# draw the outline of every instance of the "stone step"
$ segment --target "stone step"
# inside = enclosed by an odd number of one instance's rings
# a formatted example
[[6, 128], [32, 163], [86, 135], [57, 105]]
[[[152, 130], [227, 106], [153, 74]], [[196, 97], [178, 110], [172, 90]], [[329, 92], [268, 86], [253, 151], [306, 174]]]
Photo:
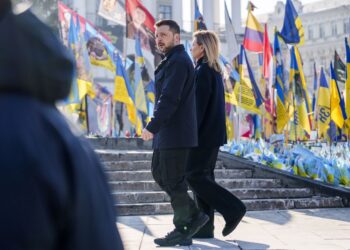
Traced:
[[151, 168], [151, 161], [147, 160], [143, 160], [139, 161], [117, 161], [103, 162], [103, 166], [105, 170], [110, 171], [133, 171], [146, 170], [150, 170]]
[[[337, 197], [313, 197], [311, 198], [282, 199], [254, 199], [242, 200], [246, 206], [248, 211], [257, 210], [270, 210], [277, 209], [281, 210], [286, 209], [302, 209], [323, 208], [327, 208], [344, 207], [341, 198]], [[116, 204], [115, 207], [117, 210], [118, 215], [146, 215], [165, 214], [169, 214], [173, 213], [170, 203], [166, 202], [160, 202], [158, 203], [150, 203], [128, 204]]]
[[[107, 171], [105, 172], [109, 181], [151, 181], [154, 179], [150, 170], [140, 170], [138, 171]], [[238, 170], [232, 169], [234, 170], [217, 169], [219, 170], [215, 170], [215, 177], [219, 179], [228, 178], [251, 178], [252, 176], [252, 171], [250, 170], [243, 170], [245, 169]]]
[[141, 150], [139, 149], [146, 150], [151, 150], [152, 148], [152, 141], [144, 141], [140, 138], [110, 138], [102, 137], [98, 138], [94, 137], [91, 137], [87, 138], [91, 145], [96, 149], [100, 149], [127, 150]]
[[[307, 188], [275, 188], [273, 189], [264, 188], [260, 189], [230, 189], [229, 191], [236, 196], [241, 199], [257, 199], [280, 198], [300, 198], [311, 197], [313, 194], [311, 189]], [[165, 192], [161, 191], [152, 191], [150, 192], [118, 192], [112, 193], [114, 200], [119, 204], [125, 204], [146, 203], [155, 202], [153, 203], [165, 202], [169, 202], [170, 200], [169, 196]], [[191, 196], [193, 192], [189, 192]]]
[[105, 150], [97, 149], [99, 150], [95, 150], [101, 161], [139, 161], [150, 160], [152, 159], [153, 151], [145, 150]]
[[[281, 180], [277, 179], [261, 179], [247, 178], [245, 179], [218, 179], [217, 182], [221, 185], [227, 189], [240, 188], [278, 188], [282, 186]], [[153, 181], [113, 181], [109, 182], [111, 192], [134, 191], [160, 191], [160, 187]]]
[[[151, 160], [144, 160], [132, 161], [128, 160], [130, 161], [105, 161], [103, 162], [104, 168], [105, 170], [110, 171], [131, 171], [146, 170], [150, 170], [151, 168]], [[220, 169], [224, 168], [224, 165], [222, 161], [217, 161], [216, 164], [216, 169]]]

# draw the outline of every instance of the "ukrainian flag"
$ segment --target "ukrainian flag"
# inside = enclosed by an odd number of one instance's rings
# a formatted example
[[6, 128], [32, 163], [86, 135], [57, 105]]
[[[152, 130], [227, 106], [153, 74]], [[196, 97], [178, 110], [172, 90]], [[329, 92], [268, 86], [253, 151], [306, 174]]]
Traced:
[[285, 98], [284, 91], [284, 68], [283, 64], [282, 55], [278, 38], [277, 32], [275, 32], [274, 41], [274, 57], [276, 68], [275, 88], [276, 90], [277, 96], [276, 115], [276, 119], [277, 133], [282, 133], [283, 130], [288, 123], [289, 119], [290, 119], [289, 114], [287, 111]]
[[204, 19], [202, 14], [200, 13], [198, 5], [197, 0], [194, 0], [195, 5], [194, 22], [194, 31], [203, 30], [207, 30], [207, 28], [204, 22]]
[[255, 115], [252, 116], [254, 127], [254, 133], [253, 137], [256, 139], [258, 139], [262, 137], [262, 131], [261, 118], [260, 116], [255, 114]]
[[305, 131], [309, 134], [311, 133], [310, 121], [312, 120], [310, 99], [308, 93], [305, 79], [302, 68], [301, 58], [298, 50], [294, 45], [291, 50], [291, 55], [290, 78], [290, 83], [294, 85], [296, 103], [296, 107], [298, 115], [299, 125], [302, 126]]
[[264, 32], [263, 29], [260, 24], [257, 20], [252, 13], [251, 9], [249, 7], [248, 14], [248, 15], [246, 23], [245, 33], [243, 43], [244, 48], [250, 51], [257, 52], [262, 52], [263, 50], [263, 36]]
[[135, 90], [135, 104], [137, 109], [142, 112], [146, 114], [148, 113], [146, 100], [144, 87], [143, 84], [141, 73], [141, 66], [144, 65], [144, 58], [142, 54], [140, 39], [141, 38], [137, 37], [135, 39], [135, 68], [134, 72]]
[[318, 126], [318, 130], [320, 137], [322, 137], [326, 136], [330, 121], [330, 90], [324, 73], [324, 69], [322, 67], [321, 69], [320, 78], [318, 91], [317, 104], [318, 109], [317, 116], [318, 117], [317, 122]]
[[116, 60], [116, 72], [115, 81], [114, 100], [117, 101], [127, 104], [126, 105], [130, 122], [136, 126], [137, 122], [137, 114], [136, 109], [134, 103], [134, 93], [132, 89], [127, 75], [122, 63], [122, 61], [118, 53]]
[[255, 113], [260, 113], [259, 108], [263, 102], [263, 98], [255, 80], [254, 75], [249, 64], [245, 50], [241, 44], [241, 48], [239, 58], [239, 68], [240, 82], [235, 84], [234, 92], [236, 96], [236, 100], [238, 101], [238, 105], [247, 110], [251, 111]]
[[330, 102], [331, 120], [340, 128], [342, 128], [346, 119], [346, 115], [343, 110], [342, 105], [343, 105], [341, 97], [338, 86], [336, 80], [336, 76], [334, 70], [332, 62], [330, 65], [330, 72], [331, 78], [330, 85], [331, 89]]
[[285, 14], [284, 21], [282, 29], [280, 33], [280, 35], [287, 44], [294, 44], [303, 45], [304, 43], [304, 29], [302, 25], [301, 20], [298, 15], [295, 9], [291, 0], [287, 0], [285, 8]]
[[150, 101], [150, 102], [154, 104], [155, 102], [155, 84], [153, 80], [151, 80], [146, 87], [146, 90], [145, 88], [147, 95], [147, 96]]
[[86, 45], [85, 37], [82, 35], [81, 36], [79, 15], [77, 15], [76, 20], [77, 25], [76, 26], [76, 30], [78, 35], [79, 45], [79, 56], [83, 63], [81, 67], [82, 74], [78, 71], [79, 78], [77, 80], [78, 87], [79, 93], [79, 99], [81, 100], [87, 93], [91, 98], [95, 98], [96, 94], [93, 88], [93, 77], [91, 73], [91, 66], [89, 57]]

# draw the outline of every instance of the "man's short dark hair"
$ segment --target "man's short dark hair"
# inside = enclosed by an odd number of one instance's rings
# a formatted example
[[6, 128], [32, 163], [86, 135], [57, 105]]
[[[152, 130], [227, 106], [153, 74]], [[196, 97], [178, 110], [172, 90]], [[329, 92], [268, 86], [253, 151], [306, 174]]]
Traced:
[[173, 20], [166, 19], [162, 20], [161, 20], [157, 22], [156, 22], [155, 26], [158, 27], [165, 25], [169, 26], [169, 29], [175, 34], [180, 34], [180, 29], [179, 25]]

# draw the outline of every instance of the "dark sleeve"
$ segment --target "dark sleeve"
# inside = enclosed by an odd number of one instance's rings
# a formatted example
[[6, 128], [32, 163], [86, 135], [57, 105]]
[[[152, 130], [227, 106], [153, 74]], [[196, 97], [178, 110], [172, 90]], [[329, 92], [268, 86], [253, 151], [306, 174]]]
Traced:
[[165, 66], [165, 74], [164, 85], [161, 91], [160, 97], [156, 105], [156, 109], [154, 111], [153, 117], [149, 123], [145, 128], [154, 134], [158, 133], [162, 126], [170, 119], [177, 109], [180, 102], [183, 89], [188, 77], [189, 71], [189, 65], [179, 60], [169, 61], [169, 64]]
[[75, 212], [71, 225], [76, 233], [75, 238], [72, 239], [71, 245], [76, 244], [72, 249], [93, 249], [116, 250], [123, 250], [122, 242], [116, 226], [116, 215], [110, 190], [108, 185], [100, 161], [95, 153], [84, 139], [80, 142], [81, 147], [81, 152], [76, 152], [71, 156], [77, 158], [76, 155], [79, 154], [81, 158], [75, 167], [78, 171], [75, 176], [81, 180], [75, 180], [75, 186], [74, 195], [76, 199], [74, 207]]
[[[0, 249], [65, 249], [69, 250], [78, 249], [92, 249], [119, 250], [123, 249], [122, 243], [116, 227], [116, 219], [109, 191], [100, 164], [93, 151], [89, 149], [78, 147], [73, 151], [67, 151], [52, 135], [51, 142], [45, 139], [45, 151], [41, 145], [42, 139], [39, 139], [39, 153], [38, 149], [29, 149], [18, 146], [17, 156], [7, 157], [0, 180], [0, 195], [5, 201], [0, 210], [1, 217], [0, 234], [3, 238], [0, 242]], [[30, 146], [34, 143], [27, 142]]]
[[212, 91], [212, 75], [209, 69], [203, 68], [201, 68], [197, 71], [195, 83], [196, 87], [196, 102], [197, 118], [198, 128], [200, 128], [202, 124], [206, 111], [210, 98]]

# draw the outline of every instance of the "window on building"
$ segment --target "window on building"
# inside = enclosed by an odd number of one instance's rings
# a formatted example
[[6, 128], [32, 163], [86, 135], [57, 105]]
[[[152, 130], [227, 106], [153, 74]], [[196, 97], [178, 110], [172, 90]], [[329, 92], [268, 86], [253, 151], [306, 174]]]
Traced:
[[319, 29], [319, 36], [320, 38], [324, 38], [325, 36], [325, 32], [324, 25], [322, 24], [320, 24]]
[[310, 39], [310, 40], [314, 38], [313, 30], [312, 26], [309, 26], [308, 29], [308, 39]]
[[336, 22], [332, 22], [331, 24], [331, 28], [332, 32], [331, 31], [332, 36], [336, 36], [337, 34], [337, 23]]
[[158, 13], [158, 18], [161, 19], [172, 19], [172, 7], [171, 5], [167, 5], [161, 4], [160, 6], [159, 4]]
[[350, 20], [349, 19], [345, 19], [347, 20], [344, 20], [344, 34], [350, 34]]

